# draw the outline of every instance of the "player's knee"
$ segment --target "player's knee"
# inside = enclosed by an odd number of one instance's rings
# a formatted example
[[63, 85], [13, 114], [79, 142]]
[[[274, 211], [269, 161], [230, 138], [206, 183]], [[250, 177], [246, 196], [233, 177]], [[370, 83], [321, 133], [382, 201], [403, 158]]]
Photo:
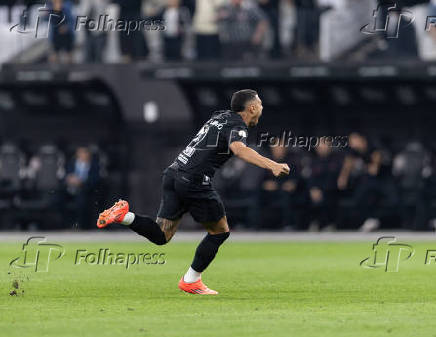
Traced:
[[163, 235], [164, 234], [162, 238], [157, 244], [157, 245], [163, 246], [161, 245], [165, 245], [170, 242], [172, 238], [174, 235], [174, 233], [172, 232], [167, 231], [163, 231]]
[[230, 232], [229, 231], [225, 232], [216, 234], [209, 234], [210, 239], [215, 242], [218, 246], [222, 244], [229, 238], [230, 234]]
[[164, 239], [163, 240], [156, 242], [156, 245], [162, 246], [167, 244], [169, 241], [170, 240]]
[[227, 221], [221, 221], [211, 226], [205, 226], [209, 228], [208, 231], [211, 235], [218, 234], [229, 233], [230, 231]]
[[226, 231], [228, 232], [223, 233], [223, 239], [224, 237], [223, 242], [227, 240], [228, 239], [230, 235], [230, 231]]

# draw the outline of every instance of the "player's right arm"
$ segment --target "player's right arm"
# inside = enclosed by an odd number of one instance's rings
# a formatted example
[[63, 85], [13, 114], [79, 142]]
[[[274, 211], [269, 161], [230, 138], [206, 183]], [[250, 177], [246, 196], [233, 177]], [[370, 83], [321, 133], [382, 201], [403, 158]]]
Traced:
[[263, 156], [258, 153], [254, 150], [246, 146], [243, 142], [235, 141], [230, 144], [230, 150], [238, 157], [247, 162], [257, 166], [265, 169], [269, 169], [276, 177], [289, 174], [290, 170], [289, 165], [282, 163], [278, 163]]

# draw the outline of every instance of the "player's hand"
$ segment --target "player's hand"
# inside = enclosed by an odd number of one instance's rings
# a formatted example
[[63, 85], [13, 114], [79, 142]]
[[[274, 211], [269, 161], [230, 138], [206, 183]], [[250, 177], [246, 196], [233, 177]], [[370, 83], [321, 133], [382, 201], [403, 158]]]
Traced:
[[289, 175], [290, 171], [290, 169], [288, 165], [287, 164], [275, 163], [275, 164], [271, 169], [272, 172], [275, 177], [281, 177], [279, 176]]

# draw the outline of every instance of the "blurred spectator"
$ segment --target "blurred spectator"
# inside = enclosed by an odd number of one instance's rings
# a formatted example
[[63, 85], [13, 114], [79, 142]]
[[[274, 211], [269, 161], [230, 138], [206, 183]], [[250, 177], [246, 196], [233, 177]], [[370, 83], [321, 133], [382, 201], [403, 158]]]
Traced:
[[284, 177], [276, 178], [268, 171], [263, 171], [263, 178], [256, 207], [257, 209], [257, 217], [256, 226], [259, 228], [276, 229], [305, 229], [307, 225], [306, 212], [307, 214], [307, 197], [303, 175], [306, 157], [304, 153], [300, 152], [298, 148], [292, 148], [288, 149], [284, 144], [277, 139], [277, 142], [272, 142], [268, 154], [272, 160], [282, 163], [288, 163], [291, 169], [291, 175]]
[[[296, 185], [294, 182], [288, 181], [288, 177], [275, 178], [270, 171], [265, 171], [260, 193], [260, 202], [257, 204], [262, 207], [262, 213], [258, 219], [263, 228], [274, 229], [278, 229], [289, 224], [285, 224], [286, 219], [288, 204], [287, 192], [294, 192], [296, 189]], [[271, 159], [281, 163], [288, 162], [287, 156], [288, 152], [286, 147], [278, 143], [276, 147], [274, 143], [270, 148]]]
[[220, 8], [218, 12], [220, 37], [222, 45], [224, 58], [230, 60], [239, 61], [248, 58], [252, 58], [259, 56], [266, 31], [268, 27], [268, 23], [264, 12], [255, 4], [247, 2], [243, 0], [231, 0], [231, 3]]
[[196, 42], [197, 57], [199, 60], [220, 59], [220, 42], [218, 32], [217, 13], [219, 8], [224, 4], [226, 0], [196, 0], [195, 12], [193, 19], [193, 30], [195, 34]]
[[181, 0], [181, 6], [186, 8], [188, 11], [190, 17], [192, 18], [194, 14], [196, 6], [196, 0]]
[[63, 228], [64, 224], [59, 216], [62, 208], [62, 194], [61, 181], [65, 173], [65, 163], [63, 154], [54, 144], [47, 144], [40, 147], [36, 153], [31, 158], [28, 165], [24, 187], [20, 194], [15, 197], [15, 205], [19, 210], [17, 219], [21, 224], [28, 223], [28, 229]]
[[51, 0], [50, 8], [57, 16], [48, 15], [47, 18], [50, 23], [49, 29], [52, 52], [49, 58], [51, 62], [55, 63], [58, 62], [72, 63], [72, 53], [74, 45], [74, 19], [72, 11], [72, 3], [68, 0]]
[[310, 222], [309, 211], [309, 203], [310, 203], [307, 191], [306, 181], [308, 177], [310, 160], [309, 153], [296, 147], [290, 147], [287, 152], [286, 161], [289, 165], [291, 169], [291, 174], [287, 177], [282, 185], [282, 189], [285, 195], [286, 201], [285, 205], [284, 222], [287, 227], [298, 230], [307, 230], [309, 220]]
[[423, 179], [420, 192], [420, 196], [416, 202], [417, 204], [417, 208], [416, 223], [413, 229], [418, 230], [429, 230], [436, 231], [436, 153], [433, 148], [430, 158], [426, 158], [422, 173]]
[[104, 30], [100, 29], [90, 29], [89, 24], [90, 19], [94, 22], [99, 22], [99, 18], [107, 14], [108, 0], [83, 0], [82, 11], [87, 17], [88, 21], [86, 32], [86, 57], [85, 55], [86, 62], [95, 63], [101, 63], [103, 60], [103, 51], [104, 53], [107, 38], [107, 34]]
[[308, 178], [308, 186], [311, 205], [310, 210], [310, 217], [311, 224], [310, 228], [313, 230], [317, 229], [334, 230], [335, 228], [338, 195], [337, 190], [337, 179], [339, 174], [340, 166], [339, 158], [332, 153], [332, 148], [324, 142], [320, 142], [311, 161], [310, 175]]
[[25, 157], [21, 150], [15, 145], [11, 143], [5, 143], [0, 148], [0, 199], [4, 197], [11, 198], [15, 193], [19, 191], [21, 187], [21, 182], [25, 165]]
[[319, 16], [320, 14], [318, 9], [316, 0], [295, 0], [295, 2], [297, 13], [296, 36], [296, 46], [297, 57], [301, 58], [314, 57], [317, 55], [319, 32]]
[[227, 163], [223, 169], [218, 172], [215, 178], [215, 185], [224, 199], [227, 213], [233, 223], [232, 227], [255, 227], [258, 222], [258, 207], [256, 203], [259, 186], [264, 171], [253, 165], [250, 165], [239, 158], [234, 157]]
[[67, 167], [65, 183], [66, 181], [66, 187], [67, 195], [72, 202], [74, 224], [76, 223], [83, 228], [91, 228], [93, 225], [94, 215], [92, 214], [93, 200], [95, 193], [95, 189], [98, 185], [100, 181], [100, 171], [98, 161], [93, 158], [90, 150], [86, 147], [79, 147], [74, 158]]
[[[145, 41], [144, 32], [139, 29], [132, 31], [120, 31], [119, 34], [123, 62], [129, 62], [139, 60], [146, 57], [148, 54], [148, 48]], [[120, 7], [119, 19], [124, 22], [137, 21], [141, 21], [142, 0], [114, 0]]]
[[259, 6], [265, 13], [267, 15], [273, 36], [273, 42], [270, 55], [274, 58], [278, 58], [281, 54], [281, 49], [279, 29], [279, 0], [258, 0]]
[[430, 185], [433, 190], [434, 186], [431, 177], [432, 171], [430, 167], [430, 159], [429, 155], [420, 142], [409, 142], [406, 147], [395, 156], [393, 162], [393, 176], [396, 178], [401, 200], [401, 217], [403, 221], [403, 226], [412, 229], [427, 229], [428, 219], [427, 215], [431, 204], [430, 200], [434, 199], [435, 195], [425, 188]]
[[189, 28], [191, 21], [190, 14], [188, 8], [180, 5], [180, 0], [168, 0], [165, 7], [154, 19], [162, 20], [165, 24], [166, 30], [163, 32], [164, 36], [164, 55], [166, 60], [182, 60], [182, 48], [185, 35]]
[[[368, 151], [369, 153], [368, 144], [366, 138], [357, 133], [352, 133], [349, 137], [349, 143], [350, 149], [347, 156], [345, 157], [340, 174], [338, 178], [338, 188], [341, 190], [351, 189], [355, 187], [359, 178], [365, 174], [366, 170], [366, 164], [371, 160], [368, 157]], [[375, 168], [372, 170], [376, 170], [379, 168]]]
[[284, 56], [291, 55], [291, 49], [294, 44], [297, 18], [296, 20], [296, 10], [294, 0], [282, 0], [279, 4], [279, 35], [281, 47], [281, 54]]
[[389, 157], [386, 152], [370, 147], [365, 136], [357, 133], [352, 133], [349, 137], [349, 143], [350, 149], [344, 160], [343, 165], [338, 180], [338, 188], [341, 190], [348, 190], [348, 194], [351, 198], [354, 207], [358, 214], [358, 219], [359, 224], [363, 222], [361, 230], [367, 232], [378, 229], [380, 225], [380, 217], [387, 215], [397, 206], [398, 202], [397, 190], [390, 174]]

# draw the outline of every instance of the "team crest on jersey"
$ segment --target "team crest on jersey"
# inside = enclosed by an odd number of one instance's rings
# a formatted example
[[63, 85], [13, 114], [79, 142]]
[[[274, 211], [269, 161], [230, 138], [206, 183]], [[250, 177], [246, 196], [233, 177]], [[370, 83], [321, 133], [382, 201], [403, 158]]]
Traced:
[[245, 138], [247, 138], [247, 134], [246, 131], [242, 130], [241, 129], [238, 133], [239, 136]]

